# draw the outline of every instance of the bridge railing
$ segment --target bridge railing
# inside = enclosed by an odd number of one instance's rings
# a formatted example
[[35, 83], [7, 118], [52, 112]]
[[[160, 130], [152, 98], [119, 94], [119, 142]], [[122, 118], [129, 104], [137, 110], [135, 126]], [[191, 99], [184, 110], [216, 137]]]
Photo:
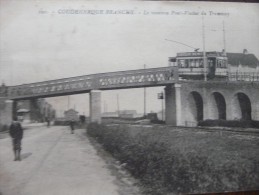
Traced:
[[47, 81], [8, 87], [8, 96], [13, 99], [21, 99], [33, 97], [44, 97], [58, 95], [64, 95], [72, 93], [81, 93], [89, 91], [93, 89], [108, 89], [134, 87], [158, 85], [163, 85], [168, 83], [172, 83], [178, 80], [178, 73], [175, 67], [162, 67], [160, 68], [141, 69], [137, 70], [123, 71], [104, 73], [95, 74], [61, 79]]
[[258, 82], [259, 80], [259, 73], [257, 72], [230, 72], [229, 71], [228, 76], [229, 81], [243, 81]]
[[178, 80], [178, 76], [176, 68], [170, 67], [161, 67], [163, 68], [158, 68], [144, 69], [128, 71], [123, 71], [111, 73], [99, 74], [97, 80], [98, 86], [100, 89], [113, 88], [113, 87], [117, 88], [131, 86], [145, 85], [160, 84], [164, 84], [168, 82], [174, 82]]

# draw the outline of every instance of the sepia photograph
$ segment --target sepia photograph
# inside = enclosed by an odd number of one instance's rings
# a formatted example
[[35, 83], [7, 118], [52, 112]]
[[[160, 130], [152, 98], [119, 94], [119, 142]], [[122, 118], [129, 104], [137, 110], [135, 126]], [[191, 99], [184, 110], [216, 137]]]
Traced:
[[259, 193], [259, 4], [239, 2], [171, 1], [119, 1], [57, 0], [0, 0], [0, 195], [157, 195], [204, 194], [255, 195]]

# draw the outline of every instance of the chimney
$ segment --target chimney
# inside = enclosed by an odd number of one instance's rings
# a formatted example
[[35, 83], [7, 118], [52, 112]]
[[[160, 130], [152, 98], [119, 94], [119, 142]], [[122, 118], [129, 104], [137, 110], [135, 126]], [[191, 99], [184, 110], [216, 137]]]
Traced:
[[243, 52], [243, 54], [248, 54], [248, 50], [246, 49], [244, 49]]

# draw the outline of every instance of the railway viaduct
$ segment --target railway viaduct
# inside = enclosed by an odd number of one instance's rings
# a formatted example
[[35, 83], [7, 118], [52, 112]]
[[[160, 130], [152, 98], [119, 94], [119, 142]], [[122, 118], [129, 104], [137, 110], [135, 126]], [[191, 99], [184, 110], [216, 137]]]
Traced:
[[158, 68], [134, 70], [97, 74], [68, 78], [14, 86], [2, 86], [0, 89], [0, 124], [10, 124], [12, 118], [15, 113], [17, 100], [30, 100], [31, 104], [31, 112], [35, 107], [35, 101], [40, 98], [69, 95], [75, 94], [86, 93], [90, 93], [90, 121], [101, 123], [101, 90], [112, 90], [130, 88], [152, 87], [159, 86], [165, 86], [165, 109], [166, 114], [165, 123], [178, 126], [197, 126], [198, 121], [209, 119], [236, 120], [240, 119], [249, 120], [259, 120], [259, 82], [243, 81], [229, 81], [225, 79], [222, 81], [195, 81], [181, 80], [176, 67], [164, 67]]
[[197, 122], [208, 119], [237, 120], [259, 120], [259, 83], [255, 82], [235, 81], [230, 82], [226, 81], [206, 81], [208, 82], [200, 81], [187, 81], [183, 82], [178, 82], [171, 86], [165, 86], [166, 110], [166, 123], [169, 124], [181, 126], [197, 126]]

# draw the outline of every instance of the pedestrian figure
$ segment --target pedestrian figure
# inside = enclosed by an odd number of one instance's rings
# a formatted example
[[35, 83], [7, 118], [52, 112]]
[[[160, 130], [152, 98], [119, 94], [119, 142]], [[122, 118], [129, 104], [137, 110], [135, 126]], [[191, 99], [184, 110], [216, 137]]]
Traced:
[[74, 121], [70, 121], [71, 134], [74, 134]]
[[21, 141], [23, 137], [23, 131], [22, 127], [20, 123], [17, 119], [17, 117], [14, 117], [12, 124], [11, 124], [9, 129], [9, 133], [12, 138], [13, 149], [15, 158], [14, 157], [14, 161], [19, 161], [21, 160], [20, 156], [21, 150]]
[[48, 127], [50, 127], [50, 122], [49, 118], [46, 118], [47, 126]]

